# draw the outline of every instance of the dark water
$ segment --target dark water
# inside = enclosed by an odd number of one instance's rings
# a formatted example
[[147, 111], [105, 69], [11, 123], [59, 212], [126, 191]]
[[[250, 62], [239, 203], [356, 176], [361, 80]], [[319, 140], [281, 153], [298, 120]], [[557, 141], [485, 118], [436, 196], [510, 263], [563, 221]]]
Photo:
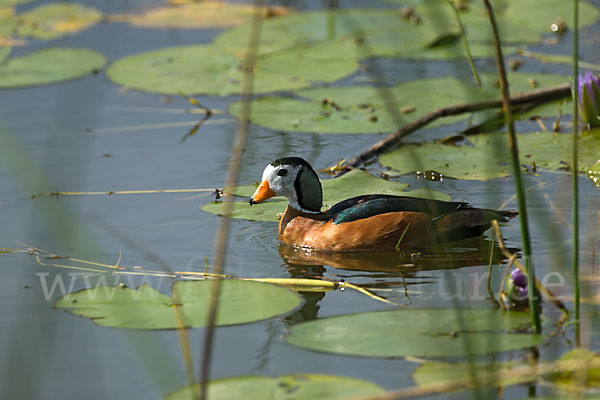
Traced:
[[[167, 262], [170, 269], [204, 270], [204, 257], [211, 258], [218, 218], [199, 209], [213, 196], [188, 194], [120, 195], [29, 199], [30, 194], [52, 191], [93, 191], [151, 189], [222, 188], [237, 124], [227, 114], [219, 115], [183, 144], [178, 143], [189, 127], [126, 129], [122, 127], [188, 122], [191, 126], [198, 120], [192, 115], [133, 111], [126, 107], [182, 109], [190, 105], [179, 97], [166, 104], [162, 95], [120, 90], [102, 73], [62, 84], [0, 92], [0, 129], [4, 138], [0, 178], [0, 246], [21, 248], [32, 246], [79, 258], [114, 264], [122, 252], [121, 264], [160, 268], [140, 250], [149, 250]], [[138, 332], [99, 327], [90, 321], [51, 308], [59, 290], [46, 300], [43, 287], [59, 277], [75, 291], [85, 284], [69, 270], [41, 266], [27, 254], [0, 255], [0, 398], [159, 398], [187, 383], [176, 332]], [[483, 277], [487, 270], [490, 233], [483, 239], [464, 242], [448, 256], [422, 255], [415, 260], [387, 255], [375, 258], [345, 257], [308, 259], [280, 248], [274, 223], [234, 220], [231, 227], [225, 272], [248, 277], [296, 277], [318, 275], [383, 288], [380, 294], [413, 307], [489, 307]], [[304, 372], [345, 375], [370, 380], [388, 389], [411, 386], [415, 362], [348, 357], [316, 353], [289, 346], [283, 338], [290, 322], [342, 314], [392, 308], [349, 290], [305, 295], [303, 308], [281, 317], [246, 325], [217, 329], [212, 374], [213, 378], [252, 374], [275, 375]], [[565, 279], [564, 292], [569, 293], [571, 199], [569, 175], [545, 173], [524, 178], [531, 191], [529, 198], [536, 266], [540, 280], [553, 271], [561, 274], [547, 277], [550, 283]], [[357, 153], [381, 138], [375, 135], [322, 135], [276, 132], [253, 126], [248, 137], [240, 183], [257, 181], [267, 163], [281, 156], [300, 155], [320, 169]], [[102, 23], [82, 33], [54, 41], [55, 45], [92, 47], [113, 61], [130, 54], [166, 46], [211, 42], [218, 30], [158, 30], [131, 28], [126, 25]], [[432, 187], [481, 207], [517, 208], [511, 179], [489, 182], [444, 181], [427, 183]], [[581, 266], [586, 275], [597, 269], [595, 251], [599, 247], [599, 191], [581, 176]], [[378, 60], [379, 66], [391, 82], [442, 75], [470, 76], [465, 62], [413, 62], [398, 60]], [[597, 49], [598, 24], [583, 31], [582, 59], [600, 65]], [[565, 337], [557, 337], [541, 349], [542, 358], [554, 359], [572, 347], [570, 328]], [[138, 9], [138, 2], [87, 1], [109, 14]], [[546, 65], [528, 59], [522, 70], [570, 74], [570, 66]], [[520, 248], [518, 219], [502, 228], [508, 247]], [[235, 97], [199, 96], [198, 101], [211, 108], [225, 110]], [[585, 313], [586, 343], [597, 349], [597, 340], [591, 332], [598, 320], [591, 311]], [[198, 365], [203, 329], [189, 331], [195, 358]], [[450, 127], [414, 135], [418, 139], [449, 134], [458, 128]], [[569, 52], [571, 39], [568, 33], [550, 52]], [[169, 294], [170, 281], [153, 277], [149, 284]], [[15, 48], [13, 56], [47, 45], [33, 41], [25, 48]], [[506, 397], [526, 396], [526, 387], [507, 388]], [[493, 271], [493, 287], [497, 288], [504, 269], [496, 265]], [[490, 59], [476, 62], [480, 71], [495, 71]], [[342, 81], [346, 85], [362, 80], [367, 74], [360, 72]], [[320, 2], [291, 2], [301, 8], [321, 8]], [[424, 185], [421, 180], [407, 176], [401, 180], [416, 187]], [[525, 359], [527, 353], [515, 352], [498, 358]], [[341, 6], [373, 5], [368, 1], [342, 2]], [[536, 130], [534, 123], [519, 123], [520, 131]], [[556, 318], [556, 311], [546, 304], [546, 318]], [[40, 2], [19, 7], [23, 11]], [[133, 279], [128, 286], [142, 283]]]

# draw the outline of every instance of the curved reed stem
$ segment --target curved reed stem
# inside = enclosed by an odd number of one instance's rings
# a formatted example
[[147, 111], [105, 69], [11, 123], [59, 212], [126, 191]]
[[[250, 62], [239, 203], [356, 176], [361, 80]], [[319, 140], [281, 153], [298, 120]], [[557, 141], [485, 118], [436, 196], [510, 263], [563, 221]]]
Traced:
[[493, 33], [495, 56], [498, 71], [503, 102], [503, 109], [505, 116], [508, 133], [508, 139], [516, 190], [520, 221], [523, 249], [523, 257], [527, 273], [528, 286], [532, 291], [529, 296], [529, 303], [532, 322], [536, 333], [541, 333], [541, 325], [538, 304], [539, 295], [535, 285], [535, 276], [531, 249], [526, 200], [521, 177], [518, 147], [511, 106], [508, 81], [507, 80], [495, 15], [489, 0], [483, 0], [490, 22]]

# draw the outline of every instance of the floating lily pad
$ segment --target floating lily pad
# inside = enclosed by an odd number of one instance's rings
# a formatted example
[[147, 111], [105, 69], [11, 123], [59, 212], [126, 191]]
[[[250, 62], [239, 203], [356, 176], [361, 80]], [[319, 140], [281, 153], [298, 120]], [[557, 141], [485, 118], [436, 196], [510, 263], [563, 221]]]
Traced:
[[[310, 374], [297, 374], [275, 377], [253, 376], [245, 376], [213, 380], [208, 383], [207, 397], [214, 400], [224, 399], [224, 400], [245, 398], [249, 400], [258, 399], [282, 400], [295, 399], [299, 400], [326, 399], [345, 399], [365, 396], [369, 397], [384, 394], [385, 390], [371, 382], [357, 379], [339, 376]], [[196, 399], [195, 394], [198, 386], [194, 385], [177, 390], [166, 397], [167, 400], [173, 400]]]
[[[379, 179], [366, 172], [359, 170], [354, 170], [339, 178], [322, 180], [324, 208], [328, 208], [340, 201], [362, 194], [391, 194], [407, 196], [431, 198], [442, 200], [451, 200], [447, 194], [432, 190], [425, 190], [405, 191], [407, 184]], [[267, 221], [277, 221], [277, 214], [284, 212], [287, 205], [287, 200], [274, 200], [251, 206], [245, 201], [237, 201], [233, 203], [232, 218]], [[240, 196], [250, 197], [256, 189], [256, 185], [245, 185], [230, 190], [226, 189], [226, 192]], [[223, 211], [223, 202], [213, 202], [204, 205], [202, 209], [210, 213], [222, 215]]]
[[587, 171], [587, 175], [588, 177], [596, 187], [600, 188], [600, 161], [596, 161]]
[[[428, 142], [421, 144], [407, 144], [378, 158], [381, 163], [403, 174], [410, 173], [419, 169], [433, 170], [453, 178], [462, 179], [484, 180], [509, 176], [512, 172], [506, 134], [495, 133], [468, 136], [466, 144], [459, 146]], [[570, 169], [570, 148], [572, 139], [570, 135], [550, 132], [537, 132], [517, 135], [520, 154], [520, 160], [525, 172], [531, 172], [540, 168], [550, 171], [564, 171]], [[595, 161], [600, 153], [600, 129], [596, 129], [582, 136], [579, 141], [579, 160], [580, 172], [586, 172], [586, 167]], [[420, 160], [418, 165], [414, 160]]]
[[557, 362], [557, 366], [551, 375], [552, 381], [557, 384], [572, 385], [583, 385], [600, 388], [600, 355], [584, 348], [578, 348], [570, 351], [561, 357]]
[[[256, 124], [277, 130], [323, 133], [371, 133], [390, 132], [439, 108], [500, 97], [500, 91], [495, 83], [496, 77], [485, 73], [482, 77], [484, 88], [477, 87], [474, 83], [461, 81], [451, 77], [422, 79], [402, 83], [390, 88], [380, 88], [369, 86], [353, 86], [310, 89], [295, 92], [296, 98], [277, 96], [262, 97], [252, 101], [250, 120]], [[509, 75], [512, 95], [536, 88], [546, 87], [565, 82], [567, 78], [561, 75], [514, 73]], [[453, 123], [468, 118], [471, 114], [464, 114], [443, 118], [430, 125], [434, 126]], [[537, 108], [532, 111], [539, 115], [556, 115], [556, 107]], [[229, 112], [239, 118], [241, 101], [231, 104]]]
[[[357, 58], [366, 58], [374, 56], [390, 56], [400, 52], [409, 52], [423, 49], [442, 36], [456, 30], [440, 30], [434, 21], [424, 21], [419, 24], [414, 24], [400, 16], [396, 10], [355, 9], [307, 12], [266, 21], [261, 26], [261, 37], [258, 53], [265, 54], [301, 46], [308, 46], [320, 43], [332, 43], [331, 50], [339, 54], [351, 55]], [[248, 36], [251, 29], [250, 25], [243, 25], [218, 35], [215, 41], [217, 45], [241, 53], [247, 52]]]
[[0, 6], [4, 7], [5, 6], [13, 6], [19, 4], [23, 4], [33, 1], [31, 0], [0, 0]]
[[[151, 9], [142, 14], [116, 15], [109, 16], [110, 21], [130, 23], [135, 26], [157, 28], [179, 28], [183, 29], [202, 28], [220, 28], [236, 26], [249, 21], [254, 14], [254, 6], [249, 4], [228, 3], [223, 1], [208, 0], [201, 3], [195, 2], [188, 2], [178, 5], [172, 5]], [[285, 7], [268, 7], [263, 12], [263, 17], [270, 18], [289, 14], [289, 9]]]
[[[471, 355], [481, 355], [514, 350], [535, 346], [543, 340], [544, 336], [519, 333], [505, 333], [509, 331], [531, 324], [529, 314], [513, 312], [503, 313], [494, 309], [412, 309], [361, 313], [321, 319], [294, 325], [291, 329], [291, 333], [286, 339], [290, 344], [317, 351], [337, 354], [387, 358], [412, 356], [423, 357], [457, 357]], [[460, 311], [462, 318], [457, 318]]]
[[17, 15], [16, 20], [17, 26], [16, 30], [18, 35], [24, 37], [30, 37], [38, 39], [53, 39], [67, 34], [71, 34], [88, 28], [97, 23], [102, 17], [102, 13], [98, 10], [91, 7], [78, 4], [64, 3], [50, 3], [35, 8], [27, 12]]
[[33, 86], [54, 83], [73, 79], [96, 72], [105, 65], [106, 61], [105, 57], [99, 53], [90, 49], [80, 48], [61, 48], [55, 47], [41, 50], [23, 56], [11, 58], [0, 66], [0, 88], [12, 88]]
[[[490, 364], [473, 363], [473, 365], [463, 362], [458, 363], [436, 362], [427, 362], [417, 367], [412, 377], [417, 385], [423, 387], [444, 383], [469, 382], [465, 387], [485, 387], [489, 386], [500, 387], [529, 382], [540, 376], [535, 367], [525, 363], [513, 362], [501, 362]], [[514, 368], [519, 368], [519, 375], [513, 372]], [[530, 371], [529, 375], [524, 371]]]
[[[549, 0], [544, 2], [544, 7], [540, 7], [538, 0], [493, 0], [493, 4], [502, 43], [537, 43], [541, 42], [543, 35], [552, 33], [550, 25], [561, 17], [568, 25], [573, 19], [573, 0]], [[461, 12], [461, 17], [470, 44], [484, 42], [491, 43], [492, 35], [487, 14], [481, 2], [468, 2], [468, 9]], [[414, 0], [415, 13], [425, 20], [434, 19], [442, 30], [455, 27], [456, 17], [451, 7], [440, 0]], [[590, 25], [596, 21], [600, 14], [597, 7], [585, 1], [580, 1], [580, 28]], [[396, 2], [406, 3], [406, 0], [390, 0]]]
[[[173, 285], [174, 299], [146, 285], [133, 289], [114, 286], [108, 286], [83, 290], [63, 296], [55, 304], [56, 308], [65, 309], [71, 313], [92, 319], [98, 325], [130, 329], [173, 329], [178, 327], [176, 316], [174, 298], [179, 302], [184, 319], [184, 327], [202, 327], [206, 324], [212, 281], [202, 280], [200, 281], [178, 281]], [[288, 312], [300, 304], [300, 296], [286, 288], [264, 283], [235, 280], [223, 280], [216, 322], [217, 326], [247, 323], [269, 318]]]
[[15, 39], [12, 38], [14, 30], [15, 23], [14, 16], [14, 7], [10, 6], [3, 6], [0, 1], [0, 62], [2, 62], [7, 58], [11, 51], [11, 49], [15, 42]]
[[[108, 76], [118, 84], [141, 90], [169, 94], [184, 92], [188, 94], [203, 94], [226, 95], [240, 93], [244, 73], [243, 60], [240, 56], [217, 47], [205, 45], [171, 47], [126, 57], [112, 64], [107, 71]], [[259, 93], [304, 88], [316, 82], [331, 82], [350, 74], [357, 69], [358, 63], [351, 57], [333, 57], [329, 46], [316, 46], [307, 51], [300, 48], [260, 57], [255, 66], [253, 82], [254, 93]]]

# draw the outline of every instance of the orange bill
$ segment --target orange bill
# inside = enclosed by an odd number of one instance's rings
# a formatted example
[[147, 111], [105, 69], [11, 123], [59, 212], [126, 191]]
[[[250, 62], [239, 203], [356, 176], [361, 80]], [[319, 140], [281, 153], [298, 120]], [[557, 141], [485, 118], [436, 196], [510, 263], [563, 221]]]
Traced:
[[270, 198], [275, 196], [276, 194], [270, 187], [268, 181], [264, 180], [259, 186], [253, 195], [250, 200], [250, 205], [259, 203]]

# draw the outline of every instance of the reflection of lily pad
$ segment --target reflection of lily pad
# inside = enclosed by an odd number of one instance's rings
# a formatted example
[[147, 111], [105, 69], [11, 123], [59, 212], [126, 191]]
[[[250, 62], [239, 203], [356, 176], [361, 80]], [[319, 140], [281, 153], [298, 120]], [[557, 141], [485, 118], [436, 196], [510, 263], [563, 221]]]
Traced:
[[[295, 399], [299, 400], [326, 399], [345, 399], [365, 396], [367, 397], [380, 395], [385, 393], [384, 389], [370, 382], [353, 378], [338, 376], [310, 374], [298, 374], [296, 375], [287, 375], [276, 377], [252, 376], [245, 376], [212, 380], [208, 384], [207, 397], [213, 400], [245, 399], [250, 400], [261, 400], [265, 399], [278, 400]], [[177, 390], [166, 397], [167, 400], [175, 400], [196, 399], [195, 395], [198, 385]]]
[[[381, 163], [403, 174], [410, 173], [419, 169], [433, 170], [454, 178], [482, 180], [509, 176], [512, 171], [507, 145], [507, 138], [505, 134], [494, 133], [469, 136], [466, 144], [461, 146], [447, 145], [429, 142], [422, 144], [407, 144], [391, 152], [381, 155], [379, 159]], [[518, 134], [518, 141], [521, 164], [529, 171], [540, 168], [552, 171], [569, 170], [571, 135], [549, 132]], [[596, 160], [600, 151], [600, 130], [597, 129], [581, 137], [579, 143], [579, 164], [581, 172], [586, 172], [586, 167]], [[418, 165], [414, 160], [420, 160]]]
[[[263, 54], [299, 46], [326, 42], [332, 44], [331, 48], [339, 54], [347, 54], [359, 58], [367, 58], [373, 56], [389, 56], [401, 52], [409, 52], [422, 49], [436, 40], [439, 36], [449, 34], [448, 30], [440, 31], [434, 21], [424, 21], [419, 24], [413, 24], [402, 18], [396, 10], [354, 9], [325, 11], [300, 13], [264, 22], [261, 27], [261, 36], [259, 54]], [[214, 42], [219, 46], [242, 53], [246, 51], [250, 25], [244, 25], [220, 34]]]
[[[298, 98], [292, 98], [280, 96], [269, 96], [256, 99], [252, 103], [250, 120], [254, 123], [277, 130], [323, 133], [368, 133], [389, 132], [399, 127], [439, 108], [500, 97], [500, 93], [495, 83], [495, 75], [482, 75], [485, 84], [485, 88], [479, 88], [473, 83], [465, 82], [451, 77], [422, 79], [402, 83], [388, 89], [365, 86], [332, 87], [302, 90], [295, 93]], [[512, 93], [517, 94], [528, 90], [532, 87], [539, 88], [565, 82], [566, 78], [561, 75], [515, 73], [509, 75]], [[452, 123], [468, 118], [470, 113], [438, 119], [432, 126]], [[553, 107], [533, 109], [539, 115], [553, 115], [557, 112]], [[241, 102], [232, 103], [229, 111], [239, 118]]]
[[[130, 56], [117, 61], [108, 68], [107, 73], [112, 80], [127, 87], [153, 92], [172, 94], [183, 92], [190, 94], [206, 94], [225, 95], [242, 92], [241, 84], [244, 73], [243, 60], [237, 55], [213, 46], [196, 45], [192, 46], [171, 47]], [[331, 82], [350, 74], [358, 68], [358, 63], [351, 57], [331, 57], [331, 47], [322, 46], [313, 48], [308, 52], [301, 48], [261, 57], [257, 60], [253, 83], [255, 93], [304, 88], [316, 82]]]
[[78, 4], [62, 3], [49, 3], [51, 4], [42, 5], [22, 14], [18, 14], [16, 18], [18, 35], [25, 37], [30, 37], [38, 39], [51, 39], [83, 30], [97, 23], [102, 18], [102, 13], [96, 9], [91, 7]]
[[515, 350], [535, 346], [543, 340], [544, 336], [528, 334], [504, 333], [508, 330], [513, 330], [530, 324], [530, 314], [513, 312], [505, 313], [492, 309], [413, 309], [362, 313], [321, 319], [298, 324], [292, 327], [287, 340], [291, 344], [313, 350], [338, 354], [377, 357], [403, 357], [407, 356], [428, 357], [456, 357], [470, 355], [480, 355]]
[[593, 183], [596, 187], [600, 188], [600, 161], [596, 161], [587, 171], [587, 175], [588, 177]]
[[[109, 21], [127, 22], [135, 26], [157, 28], [180, 28], [184, 29], [197, 28], [219, 28], [235, 26], [249, 21], [254, 13], [254, 6], [249, 4], [228, 3], [223, 1], [208, 0], [200, 2], [187, 2], [180, 5], [163, 7], [151, 9], [142, 14], [120, 15], [113, 15], [109, 17]], [[275, 16], [286, 15], [289, 11], [284, 7], [269, 7], [264, 10], [265, 17], [269, 18]]]
[[11, 58], [0, 66], [0, 88], [10, 88], [23, 87], [47, 84], [73, 79], [96, 72], [105, 65], [106, 61], [103, 55], [93, 50], [82, 48], [60, 48], [55, 47], [41, 50], [23, 56]]
[[[80, 316], [90, 318], [99, 325], [131, 329], [175, 329], [178, 325], [176, 317], [174, 300], [146, 285], [137, 289], [115, 286], [104, 286], [84, 290], [63, 296], [55, 304], [55, 308], [61, 308]], [[263, 283], [235, 280], [224, 280], [222, 284], [216, 324], [220, 326], [253, 322], [286, 313], [299, 305], [300, 299], [297, 294], [284, 287]], [[203, 327], [207, 319], [209, 298], [213, 281], [202, 280], [200, 281], [177, 281], [173, 286], [174, 298], [179, 302], [186, 327]]]
[[[427, 191], [420, 189], [413, 191], [403, 191], [409, 186], [406, 184], [380, 179], [360, 170], [354, 170], [339, 178], [322, 180], [324, 208], [328, 208], [339, 201], [362, 194], [390, 194], [432, 198], [442, 200], [450, 200], [449, 196], [443, 193], [432, 190]], [[247, 201], [233, 203], [232, 218], [267, 221], [277, 221], [276, 215], [285, 211], [287, 200], [276, 200], [250, 206]], [[225, 191], [241, 196], [251, 196], [256, 189], [255, 185], [246, 185]], [[203, 205], [202, 210], [216, 214], [222, 214], [223, 206], [221, 202], [214, 202]]]

